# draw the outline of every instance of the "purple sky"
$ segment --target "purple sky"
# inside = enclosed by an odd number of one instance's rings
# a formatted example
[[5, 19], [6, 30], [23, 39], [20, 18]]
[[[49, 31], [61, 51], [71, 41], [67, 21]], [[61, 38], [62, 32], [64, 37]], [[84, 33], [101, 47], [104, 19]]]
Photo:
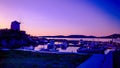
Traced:
[[[17, 20], [21, 22], [21, 29], [27, 31], [28, 34], [35, 35], [67, 35], [76, 34], [93, 35], [100, 36], [105, 35], [109, 35], [115, 33], [120, 33], [120, 17], [119, 13], [115, 15], [114, 13], [116, 13], [117, 12], [119, 8], [113, 6], [117, 6], [109, 3], [110, 6], [106, 6], [109, 4], [107, 3], [102, 2], [101, 4], [104, 3], [106, 7], [106, 8], [101, 7], [101, 5], [96, 5], [97, 2], [92, 2], [85, 0], [64, 0], [0, 0], [0, 28], [10, 28], [11, 21]], [[114, 10], [115, 8], [116, 12], [115, 11], [112, 13], [108, 12]], [[112, 10], [109, 10], [109, 8], [112, 9]], [[107, 10], [107, 11], [104, 10], [108, 9]], [[114, 14], [114, 16], [112, 15]], [[112, 8], [111, 6], [112, 5]]]

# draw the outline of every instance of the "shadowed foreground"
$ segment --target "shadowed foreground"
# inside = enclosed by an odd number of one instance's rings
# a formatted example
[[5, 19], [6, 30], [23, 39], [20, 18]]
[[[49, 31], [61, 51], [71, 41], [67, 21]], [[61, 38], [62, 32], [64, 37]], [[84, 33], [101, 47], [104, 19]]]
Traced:
[[28, 51], [14, 50], [6, 51], [0, 50], [0, 68], [24, 68], [28, 67], [31, 68], [74, 68], [76, 67], [89, 58], [91, 55], [84, 54], [68, 53], [51, 53], [35, 52]]

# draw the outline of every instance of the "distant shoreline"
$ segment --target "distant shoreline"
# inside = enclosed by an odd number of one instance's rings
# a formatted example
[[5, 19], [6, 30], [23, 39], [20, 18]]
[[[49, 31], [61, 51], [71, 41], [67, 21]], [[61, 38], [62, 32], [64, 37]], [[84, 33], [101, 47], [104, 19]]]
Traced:
[[39, 37], [52, 38], [102, 38], [100, 39], [104, 38], [102, 39], [106, 38], [110, 39], [108, 38], [120, 38], [120, 34], [111, 34], [113, 35], [105, 36], [96, 37], [98, 36], [92, 36], [80, 35], [70, 35], [66, 36], [62, 35], [54, 36], [39, 36]]

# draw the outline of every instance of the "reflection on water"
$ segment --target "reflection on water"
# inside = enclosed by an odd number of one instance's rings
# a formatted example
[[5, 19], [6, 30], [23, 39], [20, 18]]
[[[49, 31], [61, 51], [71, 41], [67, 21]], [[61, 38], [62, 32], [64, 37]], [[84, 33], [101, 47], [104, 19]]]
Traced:
[[[80, 39], [88, 41], [111, 41], [113, 39], [107, 39], [95, 38], [47, 38], [50, 39], [60, 39], [73, 40], [80, 40]], [[67, 47], [67, 49], [64, 49], [58, 48], [59, 52], [75, 52], [76, 53], [78, 48], [80, 47]], [[34, 50], [39, 51], [43, 48], [46, 49], [47, 49], [47, 45], [38, 45], [38, 46], [34, 48]], [[55, 44], [62, 44], [59, 42], [55, 42]]]
[[60, 48], [58, 48], [59, 50], [59, 52], [72, 52], [77, 53], [77, 49], [80, 47], [69, 47], [65, 50], [64, 50]]
[[[80, 47], [67, 47], [67, 49], [64, 49], [58, 48], [59, 52], [75, 52], [76, 53], [78, 48]], [[34, 48], [34, 50], [39, 51], [43, 48], [46, 49], [47, 49], [47, 45], [38, 45], [38, 46]]]
[[47, 45], [39, 45], [35, 47], [34, 50], [38, 51], [42, 49], [43, 48], [47, 49]]
[[49, 39], [60, 39], [73, 40], [82, 40], [80, 39], [87, 41], [111, 41], [113, 39], [101, 38], [46, 38]]

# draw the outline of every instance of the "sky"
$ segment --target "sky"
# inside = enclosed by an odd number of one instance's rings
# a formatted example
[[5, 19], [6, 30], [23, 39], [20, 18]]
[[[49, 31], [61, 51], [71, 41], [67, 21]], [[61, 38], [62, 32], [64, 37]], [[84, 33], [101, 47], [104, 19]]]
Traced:
[[8, 28], [9, 29], [12, 21], [16, 20], [20, 22], [21, 22], [21, 30], [23, 30], [27, 32], [29, 34], [38, 36], [51, 35], [51, 36], [56, 35], [67, 35], [76, 34], [101, 36], [105, 35], [109, 35], [115, 33], [120, 33], [120, 1], [118, 0], [78, 0], [0, 0], [0, 29]]

